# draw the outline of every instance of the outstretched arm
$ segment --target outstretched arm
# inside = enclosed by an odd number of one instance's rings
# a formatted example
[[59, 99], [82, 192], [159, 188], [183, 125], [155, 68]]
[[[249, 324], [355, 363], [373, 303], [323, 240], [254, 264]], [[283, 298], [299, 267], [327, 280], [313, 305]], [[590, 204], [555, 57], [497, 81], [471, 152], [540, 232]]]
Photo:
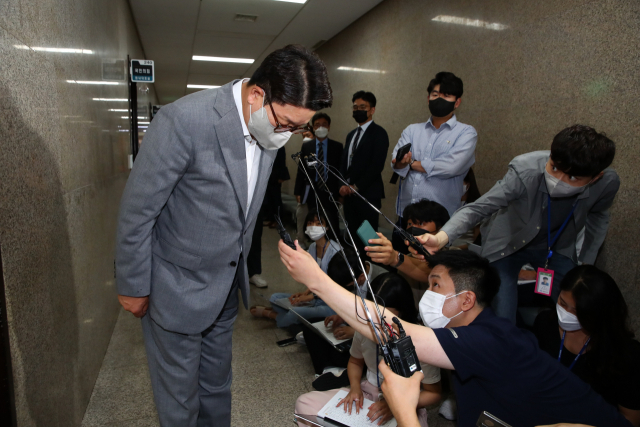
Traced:
[[[320, 268], [315, 260], [308, 253], [301, 249], [296, 241], [297, 251], [290, 248], [280, 240], [279, 247], [281, 259], [293, 278], [306, 286], [340, 315], [342, 319], [368, 339], [377, 342], [368, 323], [363, 320], [366, 316], [362, 300], [358, 298], [354, 310], [354, 300], [356, 296], [332, 281]], [[432, 329], [403, 321], [402, 323], [407, 335], [411, 336], [419, 359], [423, 362], [445, 369], [455, 369], [439, 342]], [[372, 301], [366, 301], [369, 313], [376, 324], [380, 322], [375, 306]], [[392, 319], [386, 319], [388, 323]]]

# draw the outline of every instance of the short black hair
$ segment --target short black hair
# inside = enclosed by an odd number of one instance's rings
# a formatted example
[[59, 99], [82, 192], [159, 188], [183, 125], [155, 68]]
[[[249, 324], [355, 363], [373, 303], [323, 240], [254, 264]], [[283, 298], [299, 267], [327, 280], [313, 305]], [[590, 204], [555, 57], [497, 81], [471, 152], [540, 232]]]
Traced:
[[360, 261], [354, 250], [345, 247], [345, 254], [349, 264], [348, 266], [344, 259], [342, 253], [336, 253], [330, 261], [327, 270], [327, 275], [336, 283], [343, 287], [352, 284], [353, 280], [349, 269], [349, 265], [352, 267], [356, 278], [363, 273], [360, 265]]
[[313, 126], [314, 125], [316, 120], [320, 119], [324, 119], [328, 122], [329, 126], [331, 123], [331, 119], [329, 115], [323, 112], [319, 112], [315, 114], [314, 115], [311, 120], [311, 126]]
[[496, 269], [490, 265], [489, 261], [473, 252], [466, 250], [451, 250], [437, 252], [428, 259], [428, 263], [432, 269], [439, 264], [445, 267], [454, 284], [455, 292], [472, 291], [476, 296], [476, 301], [480, 306], [485, 307], [490, 306], [493, 299], [499, 290], [500, 284], [500, 277]]
[[439, 92], [446, 95], [451, 95], [455, 96], [459, 99], [463, 94], [463, 84], [462, 80], [451, 72], [440, 72], [436, 74], [435, 78], [430, 81], [427, 90], [430, 94], [436, 85], [440, 85]]
[[[395, 273], [388, 272], [377, 276], [371, 283], [371, 287], [375, 295], [379, 305], [383, 305], [387, 308], [393, 308], [399, 311], [399, 315], [402, 319], [412, 323], [417, 323], [418, 317], [418, 312], [416, 308], [412, 289], [408, 282], [402, 277]], [[385, 316], [388, 322], [395, 316], [391, 312], [387, 312]]]
[[401, 225], [406, 229], [408, 220], [424, 222], [434, 222], [437, 230], [441, 229], [450, 218], [450, 216], [446, 208], [437, 202], [426, 199], [420, 201], [409, 205], [405, 207], [402, 217], [403, 224]]
[[612, 164], [615, 154], [615, 143], [603, 133], [599, 133], [594, 129], [588, 126], [577, 124], [564, 129], [555, 136], [551, 145], [551, 158], [555, 167], [564, 173], [579, 177], [594, 177]]
[[356, 101], [357, 99], [361, 99], [369, 103], [371, 108], [377, 107], [376, 106], [376, 99], [375, 95], [371, 92], [363, 91], [365, 90], [360, 90], [353, 95], [352, 99], [352, 103]]
[[333, 96], [325, 64], [315, 53], [300, 45], [288, 45], [269, 54], [263, 61], [253, 74], [248, 84], [260, 86], [265, 92], [265, 102], [274, 102], [281, 105], [287, 104], [315, 111], [321, 110], [332, 106]]

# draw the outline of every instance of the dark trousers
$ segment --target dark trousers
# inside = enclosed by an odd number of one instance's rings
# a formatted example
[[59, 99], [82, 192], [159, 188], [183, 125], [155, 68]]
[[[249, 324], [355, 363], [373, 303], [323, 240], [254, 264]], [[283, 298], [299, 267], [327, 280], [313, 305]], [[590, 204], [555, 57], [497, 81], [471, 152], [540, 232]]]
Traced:
[[[347, 222], [349, 230], [355, 242], [361, 256], [364, 256], [364, 245], [358, 237], [356, 231], [366, 219], [370, 223], [374, 230], [378, 231], [379, 219], [379, 214], [366, 203], [356, 195], [351, 195], [344, 198], [344, 210], [345, 218]], [[381, 209], [381, 199], [374, 199], [368, 201], [376, 207], [376, 208]]]
[[[314, 368], [316, 374], [320, 375], [326, 367], [333, 366], [346, 368], [351, 354], [346, 350], [342, 353], [338, 351], [306, 326], [303, 323], [302, 330], [306, 344], [310, 354]], [[312, 319], [311, 323], [318, 321], [325, 319]]]
[[557, 301], [560, 290], [560, 283], [567, 272], [577, 265], [569, 258], [554, 252], [549, 264], [548, 269], [554, 270], [554, 275], [551, 298], [533, 293], [534, 285], [517, 285], [518, 275], [523, 266], [530, 263], [536, 271], [540, 267], [544, 268], [547, 254], [547, 250], [526, 247], [511, 255], [490, 264], [498, 270], [501, 282], [500, 288], [493, 301], [493, 307], [497, 316], [505, 318], [516, 324], [517, 307], [523, 305], [552, 304]]
[[165, 330], [147, 314], [142, 319], [143, 332], [154, 398], [161, 427], [183, 426], [188, 427], [229, 427], [231, 423], [231, 388], [232, 374], [231, 369], [233, 325], [238, 313], [238, 284], [236, 278], [227, 297], [224, 307], [215, 322], [205, 330], [196, 334], [184, 334]]
[[265, 195], [263, 204], [264, 214], [265, 216], [263, 220], [274, 221], [274, 215], [278, 214], [279, 208], [280, 210], [282, 205], [282, 201], [281, 190], [282, 184], [277, 183], [273, 184], [268, 184]]
[[261, 266], [261, 241], [263, 230], [263, 215], [258, 215], [252, 238], [252, 243], [251, 248], [247, 257], [247, 266], [249, 278], [250, 277], [257, 274], [261, 274], [262, 271]]

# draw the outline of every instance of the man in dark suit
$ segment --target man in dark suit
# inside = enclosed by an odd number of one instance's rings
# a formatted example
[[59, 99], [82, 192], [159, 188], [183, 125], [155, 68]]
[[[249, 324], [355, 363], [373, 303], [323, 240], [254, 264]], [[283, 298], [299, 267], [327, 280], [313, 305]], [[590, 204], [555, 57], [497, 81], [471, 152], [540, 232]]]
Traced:
[[[319, 112], [314, 115], [311, 122], [316, 138], [303, 144], [301, 151], [302, 158], [314, 154], [321, 160], [338, 171], [343, 153], [343, 144], [327, 137], [330, 129], [331, 119], [326, 113]], [[318, 199], [327, 212], [328, 220], [337, 232], [339, 227], [337, 207], [330, 199], [329, 192], [337, 200], [339, 196], [340, 183], [335, 176], [325, 170], [322, 177], [312, 168], [307, 168], [307, 172], [318, 190]], [[320, 213], [322, 210], [317, 204], [316, 195], [310, 185], [306, 175], [303, 171], [298, 170], [294, 191], [298, 203], [307, 204], [309, 209], [317, 209]], [[323, 184], [323, 179], [327, 185], [326, 191]]]
[[359, 250], [363, 250], [364, 247], [356, 236], [356, 231], [365, 220], [369, 222], [376, 231], [378, 227], [379, 214], [352, 192], [356, 190], [377, 208], [381, 208], [381, 200], [384, 196], [384, 187], [381, 174], [385, 166], [389, 144], [388, 134], [385, 129], [373, 122], [376, 104], [376, 98], [372, 92], [358, 91], [353, 96], [353, 117], [359, 126], [348, 134], [345, 149], [342, 156], [340, 171], [350, 185], [343, 185], [338, 192], [344, 199], [344, 211], [350, 232], [354, 237]]

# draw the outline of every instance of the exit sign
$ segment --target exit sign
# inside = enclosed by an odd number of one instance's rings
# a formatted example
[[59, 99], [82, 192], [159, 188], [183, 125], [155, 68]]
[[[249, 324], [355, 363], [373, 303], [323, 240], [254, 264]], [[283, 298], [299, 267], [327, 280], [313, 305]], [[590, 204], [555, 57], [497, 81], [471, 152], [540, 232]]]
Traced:
[[154, 83], [154, 60], [137, 60], [133, 59], [131, 62], [130, 73], [132, 82]]

